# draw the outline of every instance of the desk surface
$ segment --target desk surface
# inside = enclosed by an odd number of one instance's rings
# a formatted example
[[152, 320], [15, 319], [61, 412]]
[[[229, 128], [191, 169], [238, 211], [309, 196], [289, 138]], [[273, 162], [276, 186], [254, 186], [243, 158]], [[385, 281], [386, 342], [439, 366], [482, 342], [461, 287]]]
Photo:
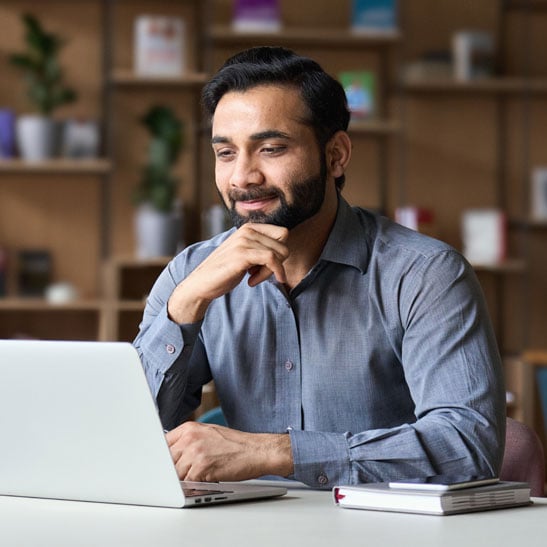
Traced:
[[224, 547], [253, 545], [283, 547], [298, 545], [330, 546], [334, 545], [355, 546], [457, 547], [478, 545], [482, 547], [524, 545], [528, 547], [545, 547], [547, 540], [547, 498], [536, 499], [533, 506], [444, 517], [343, 509], [334, 506], [329, 493], [290, 487], [287, 496], [276, 499], [191, 509], [168, 509], [49, 500], [0, 497], [0, 545], [23, 547], [58, 547], [159, 546], [163, 547], [195, 545]]

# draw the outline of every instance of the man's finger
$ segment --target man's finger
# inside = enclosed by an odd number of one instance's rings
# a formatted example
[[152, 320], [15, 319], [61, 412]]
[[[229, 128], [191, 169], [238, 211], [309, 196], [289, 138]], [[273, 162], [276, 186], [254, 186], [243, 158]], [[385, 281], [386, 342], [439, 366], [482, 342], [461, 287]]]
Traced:
[[289, 231], [287, 228], [270, 224], [256, 223], [249, 223], [244, 225], [257, 232], [276, 240], [280, 242], [284, 242], [288, 239]]

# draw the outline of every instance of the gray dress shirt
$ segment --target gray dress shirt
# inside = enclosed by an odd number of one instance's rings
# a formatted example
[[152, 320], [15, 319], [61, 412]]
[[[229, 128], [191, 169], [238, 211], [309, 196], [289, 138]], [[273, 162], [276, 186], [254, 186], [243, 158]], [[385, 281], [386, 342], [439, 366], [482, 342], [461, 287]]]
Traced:
[[179, 325], [169, 320], [165, 304], [176, 285], [226, 239], [231, 231], [186, 249], [171, 261], [152, 288], [135, 343], [165, 427], [171, 429], [186, 419], [200, 402], [202, 386], [213, 378], [229, 427], [251, 432], [290, 433], [296, 480], [319, 487], [441, 474], [496, 475], [499, 469], [503, 448], [505, 416], [505, 396], [500, 358], [479, 284], [471, 267], [455, 249], [360, 208], [352, 208], [340, 197], [337, 219], [318, 263], [289, 294], [272, 278], [251, 289], [244, 280], [230, 293], [212, 302], [202, 323]]

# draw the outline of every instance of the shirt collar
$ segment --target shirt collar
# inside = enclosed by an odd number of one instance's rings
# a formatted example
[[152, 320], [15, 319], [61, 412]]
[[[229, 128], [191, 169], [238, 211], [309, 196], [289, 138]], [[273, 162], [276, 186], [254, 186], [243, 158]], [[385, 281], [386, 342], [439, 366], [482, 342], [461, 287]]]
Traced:
[[368, 214], [364, 217], [358, 215], [343, 197], [339, 195], [337, 215], [332, 229], [319, 260], [333, 262], [351, 266], [359, 269], [362, 274], [366, 273], [369, 261], [371, 236], [374, 231], [374, 225]]

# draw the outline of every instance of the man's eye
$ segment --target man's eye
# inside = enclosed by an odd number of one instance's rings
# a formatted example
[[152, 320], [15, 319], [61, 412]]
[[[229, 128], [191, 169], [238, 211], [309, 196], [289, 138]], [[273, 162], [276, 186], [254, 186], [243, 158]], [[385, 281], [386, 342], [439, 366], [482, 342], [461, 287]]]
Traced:
[[261, 151], [266, 154], [269, 155], [273, 155], [281, 153], [285, 151], [286, 147], [284, 146], [268, 146], [266, 147], [262, 147]]
[[231, 150], [227, 149], [222, 149], [215, 151], [216, 158], [222, 159], [226, 159], [231, 157], [235, 153]]

